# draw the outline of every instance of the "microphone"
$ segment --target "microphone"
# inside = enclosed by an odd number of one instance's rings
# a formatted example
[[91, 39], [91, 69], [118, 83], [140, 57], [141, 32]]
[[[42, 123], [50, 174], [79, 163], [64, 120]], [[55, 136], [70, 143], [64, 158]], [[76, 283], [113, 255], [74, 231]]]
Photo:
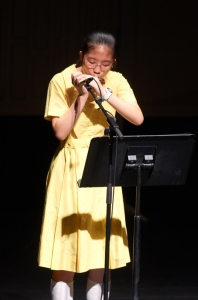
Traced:
[[88, 85], [93, 79], [93, 77], [90, 77], [84, 80], [79, 83], [79, 86]]

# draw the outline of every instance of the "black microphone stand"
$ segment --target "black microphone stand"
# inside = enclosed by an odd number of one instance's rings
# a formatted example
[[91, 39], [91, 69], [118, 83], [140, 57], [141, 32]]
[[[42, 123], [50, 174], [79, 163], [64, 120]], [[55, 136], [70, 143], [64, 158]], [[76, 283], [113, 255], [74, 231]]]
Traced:
[[104, 300], [108, 300], [108, 283], [109, 263], [109, 255], [110, 245], [111, 223], [111, 215], [112, 193], [112, 159], [113, 153], [112, 155], [113, 149], [113, 131], [117, 134], [120, 139], [123, 139], [124, 137], [119, 129], [119, 127], [116, 122], [116, 119], [112, 116], [109, 115], [109, 114], [104, 108], [102, 104], [102, 98], [98, 97], [96, 97], [88, 83], [86, 85], [87, 90], [91, 93], [95, 101], [98, 105], [106, 117], [108, 122], [110, 126], [108, 129], [105, 129], [105, 133], [109, 134], [110, 137], [109, 142], [109, 164], [108, 173], [107, 194], [107, 202], [106, 223], [106, 234], [105, 255], [105, 262], [104, 283]]

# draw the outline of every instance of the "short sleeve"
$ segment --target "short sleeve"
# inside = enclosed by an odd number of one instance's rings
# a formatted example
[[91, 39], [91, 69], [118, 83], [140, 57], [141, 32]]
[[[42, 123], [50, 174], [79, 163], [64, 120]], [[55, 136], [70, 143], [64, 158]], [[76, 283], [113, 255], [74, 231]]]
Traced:
[[126, 78], [120, 74], [121, 75], [119, 80], [118, 83], [117, 96], [121, 99], [127, 102], [134, 103], [132, 102], [137, 102], [136, 98], [133, 91]]
[[65, 113], [68, 109], [68, 99], [66, 91], [66, 85], [64, 81], [64, 79], [61, 73], [55, 75], [50, 82], [48, 87], [46, 103], [44, 118], [47, 120], [51, 120], [52, 117], [59, 117]]
[[130, 85], [127, 80], [121, 73], [113, 71], [110, 71], [105, 77], [106, 83], [105, 85], [111, 89], [112, 89], [113, 93], [114, 94], [118, 97], [124, 101], [131, 103], [137, 102], [133, 91]]

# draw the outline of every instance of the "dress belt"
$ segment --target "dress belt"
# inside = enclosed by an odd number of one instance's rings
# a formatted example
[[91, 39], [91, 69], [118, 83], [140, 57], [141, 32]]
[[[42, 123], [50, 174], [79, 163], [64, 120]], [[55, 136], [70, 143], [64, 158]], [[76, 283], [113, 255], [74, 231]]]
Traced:
[[71, 148], [87, 148], [91, 145], [90, 144], [92, 137], [89, 138], [89, 137], [85, 139], [69, 139], [65, 142], [66, 143], [62, 145], [62, 147]]

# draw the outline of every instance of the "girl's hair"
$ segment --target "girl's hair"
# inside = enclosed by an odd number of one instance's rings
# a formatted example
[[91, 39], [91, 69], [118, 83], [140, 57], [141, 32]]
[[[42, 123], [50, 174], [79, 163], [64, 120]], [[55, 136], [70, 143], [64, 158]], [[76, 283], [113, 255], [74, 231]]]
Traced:
[[[83, 54], [83, 56], [92, 49], [93, 49], [98, 45], [107, 45], [112, 52], [113, 59], [116, 55], [117, 46], [115, 38], [113, 35], [107, 32], [103, 31], [93, 31], [90, 33], [85, 37], [81, 47], [81, 50]], [[79, 59], [76, 64], [76, 67], [79, 67], [83, 64], [82, 63], [81, 59]]]

